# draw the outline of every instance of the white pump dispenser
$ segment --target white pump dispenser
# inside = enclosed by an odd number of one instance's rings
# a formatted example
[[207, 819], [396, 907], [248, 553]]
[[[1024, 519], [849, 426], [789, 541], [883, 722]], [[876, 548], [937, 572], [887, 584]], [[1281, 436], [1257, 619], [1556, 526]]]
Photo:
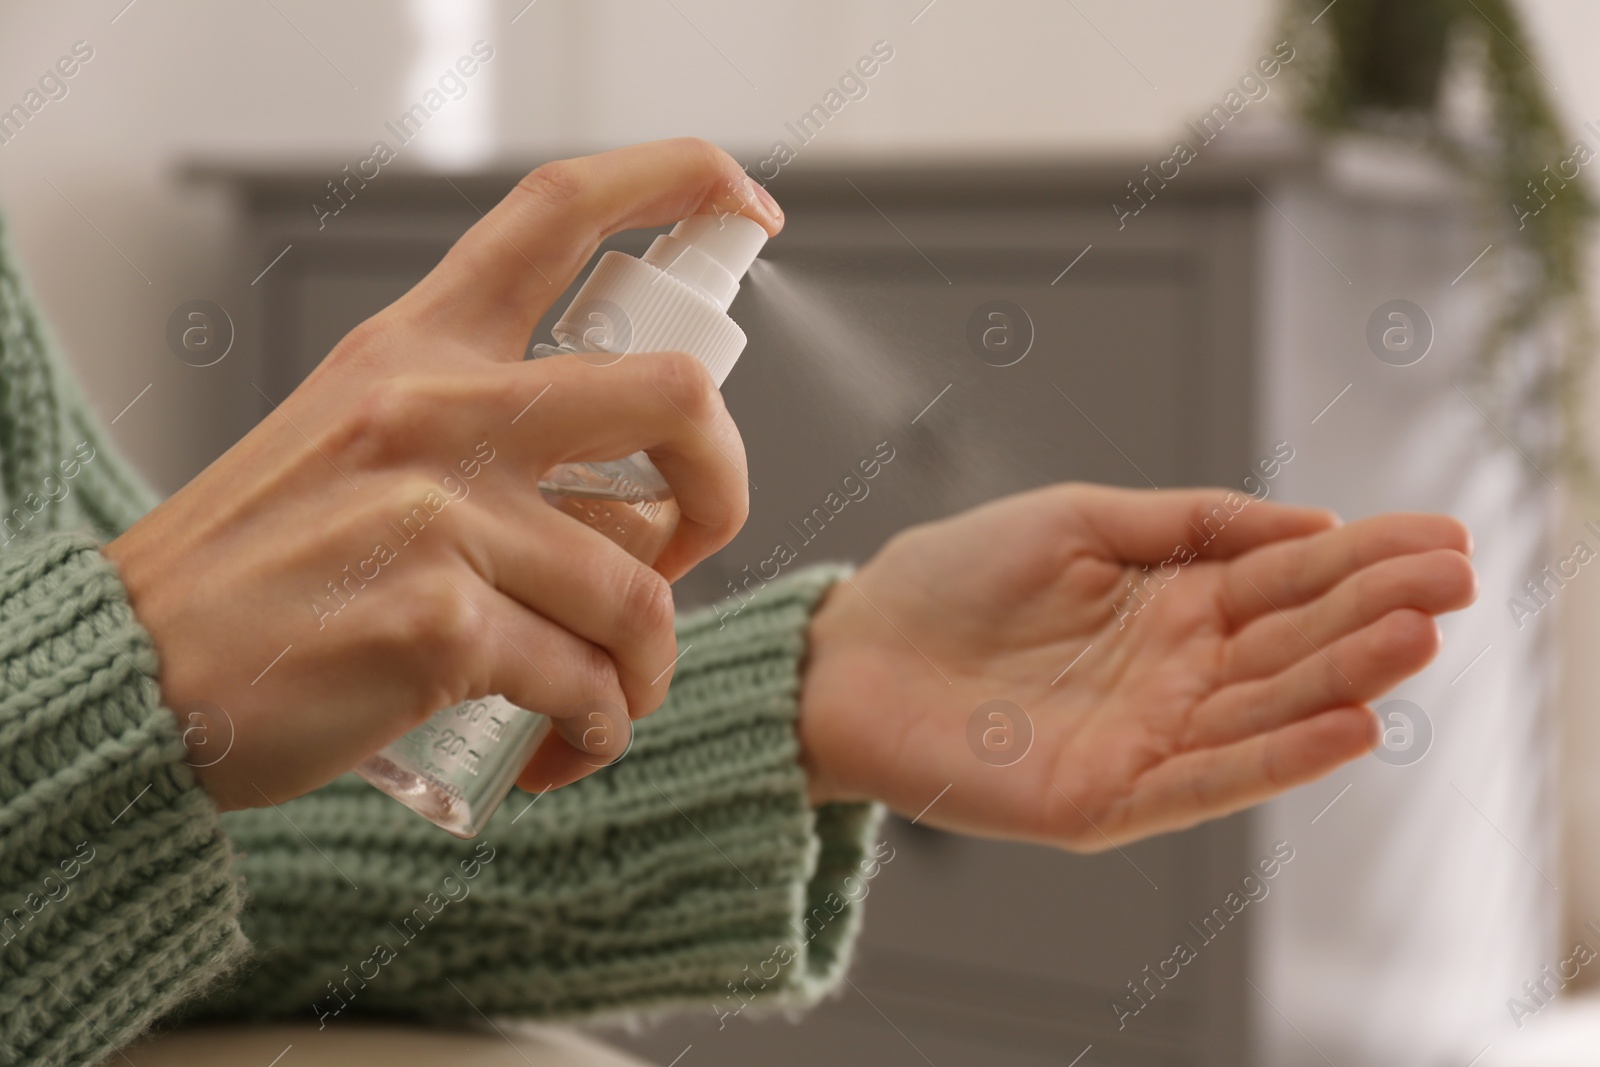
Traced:
[[[605, 354], [605, 364], [634, 353], [684, 351], [703, 362], [720, 388], [745, 347], [746, 335], [727, 314], [742, 279], [768, 239], [764, 227], [738, 215], [695, 215], [678, 223], [669, 234], [658, 236], [641, 259], [612, 250], [602, 257], [552, 331], [556, 345], [536, 345], [535, 356], [582, 353]], [[357, 774], [458, 837], [475, 837], [502, 802], [549, 727], [549, 720], [495, 696], [445, 709], [359, 766]], [[562, 465], [544, 474], [538, 486], [548, 503], [597, 529], [649, 564], [672, 538], [679, 514], [669, 486], [642, 452], [616, 461]]]
[[[720, 387], [747, 343], [743, 331], [726, 314], [743, 277], [767, 240], [766, 231], [757, 223], [741, 216], [697, 215], [678, 223], [670, 233], [657, 237], [641, 260], [613, 250], [604, 255], [552, 331], [562, 351], [650, 352], [685, 351], [705, 364]], [[544, 345], [539, 354], [552, 354]]]

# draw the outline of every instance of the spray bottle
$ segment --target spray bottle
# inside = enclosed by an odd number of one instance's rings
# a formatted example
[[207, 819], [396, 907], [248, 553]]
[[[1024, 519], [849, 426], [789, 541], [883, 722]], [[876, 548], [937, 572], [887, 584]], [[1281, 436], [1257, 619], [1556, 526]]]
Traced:
[[[695, 215], [656, 239], [641, 260], [614, 250], [604, 254], [552, 331], [556, 345], [535, 345], [534, 357], [578, 353], [591, 362], [612, 363], [633, 352], [683, 351], [702, 361], [720, 387], [747, 344], [745, 334], [727, 313], [740, 282], [768, 238], [760, 224], [738, 215]], [[356, 773], [451, 834], [474, 838], [508, 794], [519, 773], [550, 728], [550, 720], [495, 695], [446, 708], [363, 763]], [[652, 564], [675, 532], [680, 513], [667, 483], [642, 451], [613, 462], [564, 464], [544, 474], [538, 486], [549, 504], [597, 529], [641, 560]]]

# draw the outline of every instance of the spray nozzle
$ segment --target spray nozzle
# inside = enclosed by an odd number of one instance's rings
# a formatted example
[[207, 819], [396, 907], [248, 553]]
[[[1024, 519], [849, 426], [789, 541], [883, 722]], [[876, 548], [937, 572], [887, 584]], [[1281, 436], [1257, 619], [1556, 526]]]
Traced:
[[729, 214], [692, 216], [678, 223], [669, 234], [657, 237], [642, 260], [672, 275], [692, 287], [725, 312], [739, 290], [739, 283], [768, 239], [765, 229], [757, 222], [742, 216]]

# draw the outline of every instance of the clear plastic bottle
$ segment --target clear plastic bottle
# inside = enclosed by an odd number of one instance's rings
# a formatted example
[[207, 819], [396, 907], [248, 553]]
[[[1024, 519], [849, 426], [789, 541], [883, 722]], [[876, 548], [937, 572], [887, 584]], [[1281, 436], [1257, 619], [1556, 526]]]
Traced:
[[[535, 357], [576, 353], [600, 365], [618, 362], [630, 353], [685, 351], [704, 362], [720, 387], [744, 348], [746, 336], [726, 313], [744, 275], [768, 238], [763, 227], [737, 215], [696, 215], [679, 223], [669, 234], [658, 237], [641, 260], [615, 251], [604, 255], [552, 332], [557, 344], [535, 346]], [[551, 727], [548, 719], [493, 696], [446, 708], [366, 761], [356, 770], [364, 779], [456, 836], [475, 837], [506, 798], [520, 771]], [[538, 484], [545, 501], [600, 531], [643, 561], [653, 563], [675, 532], [680, 513], [667, 483], [642, 452], [616, 461], [563, 465], [545, 473]]]

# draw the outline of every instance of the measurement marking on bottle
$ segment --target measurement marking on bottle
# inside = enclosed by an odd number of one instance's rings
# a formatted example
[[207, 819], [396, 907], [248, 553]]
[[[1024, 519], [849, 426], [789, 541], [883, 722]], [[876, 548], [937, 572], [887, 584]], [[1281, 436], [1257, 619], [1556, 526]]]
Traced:
[[465, 796], [462, 787], [444, 778], [435, 766], [428, 766], [420, 769], [417, 773], [425, 781], [447, 797], [453, 803], [460, 802]]

